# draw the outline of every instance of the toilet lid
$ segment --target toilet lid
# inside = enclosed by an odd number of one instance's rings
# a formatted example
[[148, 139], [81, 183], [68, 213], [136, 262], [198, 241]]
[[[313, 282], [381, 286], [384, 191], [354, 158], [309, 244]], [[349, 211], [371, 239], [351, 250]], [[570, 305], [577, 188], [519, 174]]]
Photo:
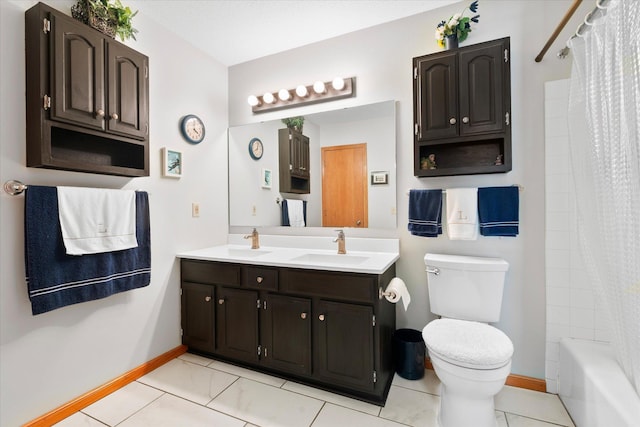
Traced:
[[437, 356], [455, 365], [478, 369], [492, 369], [504, 366], [510, 359], [513, 353], [513, 344], [504, 332], [487, 324], [455, 319], [437, 319], [426, 325], [423, 330], [423, 338], [430, 353], [435, 352]]

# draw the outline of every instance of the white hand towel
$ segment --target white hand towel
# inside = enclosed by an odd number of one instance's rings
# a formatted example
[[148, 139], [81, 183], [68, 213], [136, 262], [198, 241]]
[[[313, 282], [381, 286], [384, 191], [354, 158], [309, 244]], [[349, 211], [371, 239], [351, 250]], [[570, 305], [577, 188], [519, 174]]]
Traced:
[[133, 248], [138, 246], [136, 235], [136, 202], [135, 191], [130, 190], [97, 189], [91, 188], [69, 187], [57, 187], [59, 214], [59, 219], [67, 255], [79, 255], [109, 252]]
[[291, 227], [303, 227], [305, 226], [303, 206], [303, 201], [299, 200], [287, 199], [287, 206], [288, 210], [289, 222]]
[[478, 235], [478, 227], [477, 188], [456, 188], [456, 189], [446, 189], [447, 221], [447, 232], [450, 240], [476, 240]]

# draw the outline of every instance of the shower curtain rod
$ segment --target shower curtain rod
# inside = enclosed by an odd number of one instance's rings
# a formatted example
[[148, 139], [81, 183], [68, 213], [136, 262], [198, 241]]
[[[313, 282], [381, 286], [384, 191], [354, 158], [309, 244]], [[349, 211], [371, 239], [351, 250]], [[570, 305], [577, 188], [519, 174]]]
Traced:
[[573, 4], [570, 7], [554, 31], [549, 38], [547, 42], [542, 49], [535, 59], [535, 62], [541, 62], [545, 54], [558, 36], [578, 7], [581, 4], [582, 0], [574, 0]]
[[603, 5], [610, 0], [596, 0], [596, 5], [590, 12], [586, 14], [584, 19], [582, 23], [578, 26], [574, 34], [568, 39], [563, 48], [558, 51], [557, 55], [559, 59], [565, 59], [569, 52], [570, 48], [568, 44], [569, 41], [576, 37], [582, 37], [584, 33], [589, 27], [593, 25], [592, 19], [597, 12], [601, 12], [602, 15], [607, 8]]

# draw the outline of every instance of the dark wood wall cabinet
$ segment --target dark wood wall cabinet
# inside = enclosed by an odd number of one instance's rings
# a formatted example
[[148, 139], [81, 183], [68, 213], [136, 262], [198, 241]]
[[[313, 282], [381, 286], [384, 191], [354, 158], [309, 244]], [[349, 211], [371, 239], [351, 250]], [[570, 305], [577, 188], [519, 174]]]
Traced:
[[[414, 78], [414, 175], [420, 177], [508, 172], [512, 168], [511, 157], [510, 44], [509, 38], [496, 40], [419, 57], [413, 58]], [[428, 158], [431, 154], [435, 164]]]
[[183, 259], [181, 263], [182, 298], [182, 342], [193, 352], [213, 357], [380, 405], [384, 405], [393, 377], [391, 341], [395, 326], [395, 306], [379, 296], [379, 289], [384, 288], [395, 275], [395, 264], [381, 275], [246, 265], [219, 262]]
[[27, 166], [136, 177], [149, 175], [149, 94], [148, 57], [124, 45], [88, 26], [42, 3], [38, 4], [25, 12], [26, 48], [26, 114]]
[[307, 194], [310, 192], [310, 153], [309, 138], [298, 131], [290, 128], [279, 129], [279, 172], [280, 192], [290, 193]]

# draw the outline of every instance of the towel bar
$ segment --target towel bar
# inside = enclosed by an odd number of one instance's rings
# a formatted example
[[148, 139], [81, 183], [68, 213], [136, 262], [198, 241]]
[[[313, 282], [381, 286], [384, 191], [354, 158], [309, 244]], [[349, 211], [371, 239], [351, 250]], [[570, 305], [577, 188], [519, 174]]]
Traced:
[[[524, 187], [518, 184], [514, 184], [513, 186], [517, 186], [518, 187], [520, 192], [524, 191]], [[443, 194], [446, 194], [447, 189], [444, 189], [442, 190]], [[410, 189], [405, 192], [405, 196], [406, 194], [408, 197]]]

